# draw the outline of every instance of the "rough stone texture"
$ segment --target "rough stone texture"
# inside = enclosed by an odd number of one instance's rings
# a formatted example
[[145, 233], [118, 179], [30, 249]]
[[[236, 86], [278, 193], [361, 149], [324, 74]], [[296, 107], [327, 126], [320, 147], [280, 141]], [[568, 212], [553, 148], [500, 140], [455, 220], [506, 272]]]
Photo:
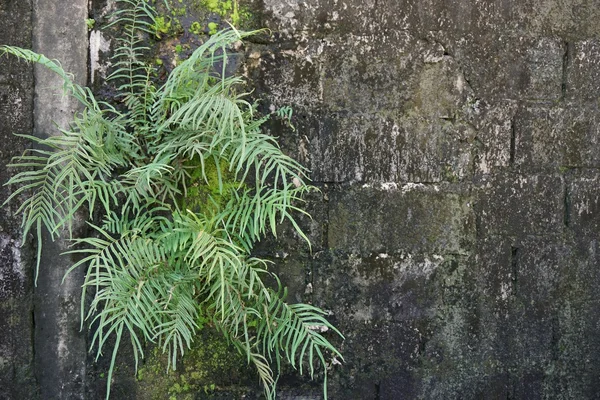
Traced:
[[[19, 203], [19, 198], [14, 202], [0, 210], [0, 399], [6, 400], [19, 399], [38, 399], [38, 390], [34, 376], [33, 354], [33, 313], [31, 255], [30, 246], [22, 237], [20, 226], [20, 219], [15, 213]], [[0, 57], [0, 137], [3, 143], [0, 147], [0, 179], [4, 184], [12, 172], [6, 167], [12, 157], [20, 155], [27, 146], [26, 140], [14, 137], [12, 133], [30, 134], [32, 129], [33, 97], [33, 67], [9, 57]], [[4, 22], [0, 37], [0, 43], [26, 47], [31, 47], [32, 24], [31, 1], [10, 2], [0, 2], [0, 17]], [[4, 202], [15, 188], [3, 185], [0, 191], [0, 202]], [[7, 21], [20, 21], [17, 23], [7, 23]]]
[[598, 87], [599, 83], [598, 4], [586, 0], [468, 1], [370, 1], [314, 0], [303, 2], [266, 0], [264, 23], [276, 32], [276, 40], [253, 61], [250, 75], [260, 94], [275, 106], [289, 104], [295, 107], [299, 138], [274, 128], [275, 134], [284, 137], [285, 149], [310, 166], [314, 183], [323, 189], [323, 200], [313, 200], [317, 224], [306, 225], [320, 240], [312, 256], [292, 251], [295, 246], [282, 242], [271, 251], [289, 254], [282, 271], [294, 265], [310, 265], [304, 278], [294, 276], [292, 288], [329, 311], [347, 338], [341, 345], [347, 362], [331, 369], [330, 397], [356, 399], [596, 398], [598, 391], [599, 355], [597, 238], [600, 227], [600, 197], [596, 194], [598, 181]]

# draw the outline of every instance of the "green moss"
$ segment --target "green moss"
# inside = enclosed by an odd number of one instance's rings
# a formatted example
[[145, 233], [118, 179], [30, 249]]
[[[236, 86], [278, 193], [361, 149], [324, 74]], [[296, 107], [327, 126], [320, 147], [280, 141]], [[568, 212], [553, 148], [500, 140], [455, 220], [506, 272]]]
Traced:
[[[230, 398], [238, 398], [249, 391], [243, 380], [245, 376], [249, 375], [245, 358], [234, 350], [216, 331], [206, 328], [198, 335], [192, 347], [178, 363], [176, 371], [170, 370], [167, 374], [166, 370], [168, 363], [167, 357], [158, 346], [153, 349], [143, 365], [138, 371], [137, 377], [140, 397], [148, 400], [169, 399], [183, 400], [201, 398], [209, 398], [213, 395], [227, 393]], [[198, 397], [202, 392], [204, 396]]]
[[233, 26], [238, 27], [243, 23], [251, 18], [251, 13], [244, 7], [240, 6], [237, 0], [194, 0], [194, 6], [198, 9], [205, 9], [212, 13], [218, 14], [222, 18], [228, 20]]
[[[166, 36], [171, 37], [176, 37], [182, 34], [186, 31], [196, 35], [212, 34], [216, 33], [219, 29], [228, 27], [227, 23], [220, 21], [225, 21], [238, 28], [248, 29], [253, 17], [247, 7], [239, 4], [238, 0], [167, 0], [167, 4], [160, 2], [156, 5], [159, 15], [153, 28], [156, 38], [161, 39]], [[219, 17], [215, 20], [215, 13]]]
[[212, 35], [217, 33], [218, 24], [214, 23], [215, 22], [210, 22], [208, 25], [209, 30], [209, 34]]
[[197, 35], [201, 34], [203, 30], [201, 24], [197, 21], [196, 21], [192, 23], [189, 29], [189, 32], [192, 33], [197, 34]]
[[233, 173], [229, 171], [229, 165], [223, 160], [219, 161], [218, 169], [216, 163], [209, 161], [205, 161], [204, 166], [204, 172], [199, 161], [194, 159], [188, 162], [184, 167], [190, 168], [190, 184], [187, 190], [186, 196], [182, 200], [182, 209], [189, 209], [195, 211], [201, 212], [207, 215], [215, 214], [226, 205], [234, 191], [238, 188], [239, 184]]
[[459, 178], [453, 167], [450, 165], [446, 165], [443, 167], [443, 171], [444, 179], [447, 181], [451, 183], [457, 183], [459, 180]]
[[156, 23], [151, 26], [154, 31], [157, 38], [161, 38], [162, 36], [160, 35], [168, 35], [171, 30], [171, 18], [163, 16], [159, 16], [155, 18], [155, 22]]

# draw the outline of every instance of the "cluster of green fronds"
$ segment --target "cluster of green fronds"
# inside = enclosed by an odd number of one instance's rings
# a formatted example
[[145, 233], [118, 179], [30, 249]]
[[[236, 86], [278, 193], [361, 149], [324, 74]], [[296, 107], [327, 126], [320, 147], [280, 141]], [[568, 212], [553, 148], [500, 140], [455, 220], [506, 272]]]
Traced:
[[[43, 228], [53, 236], [70, 235], [74, 218], [86, 209], [92, 236], [73, 239], [74, 250], [82, 259], [70, 268], [87, 268], [83, 289], [81, 317], [95, 327], [92, 346], [100, 357], [110, 337], [116, 338], [108, 375], [108, 398], [115, 361], [122, 339], [129, 336], [137, 362], [148, 342], [156, 343], [169, 353], [170, 366], [175, 369], [178, 356], [190, 346], [200, 325], [199, 319], [209, 317], [220, 332], [256, 366], [268, 399], [275, 397], [276, 376], [283, 360], [313, 376], [315, 364], [320, 364], [326, 375], [327, 357], [340, 355], [322, 332], [340, 333], [324, 318], [325, 312], [308, 304], [285, 304], [286, 293], [276, 277], [267, 271], [267, 262], [249, 255], [255, 242], [270, 232], [275, 235], [277, 224], [288, 220], [300, 236], [308, 241], [295, 219], [304, 194], [313, 188], [306, 183], [305, 168], [282, 152], [273, 138], [260, 132], [267, 117], [257, 118], [254, 104], [248, 102], [241, 78], [225, 74], [230, 48], [252, 32], [224, 31], [212, 36], [170, 74], [166, 82], [159, 86], [152, 81], [150, 68], [142, 61], [144, 33], [151, 34], [155, 18], [154, 9], [143, 0], [120, 0], [126, 7], [116, 12], [114, 22], [123, 29], [113, 60], [115, 69], [108, 79], [118, 84], [120, 107], [97, 101], [89, 89], [78, 86], [56, 61], [21, 48], [2, 46], [0, 51], [40, 64], [62, 76], [65, 93], [79, 100], [85, 110], [75, 116], [70, 128], [48, 138], [29, 137], [37, 146], [15, 160], [12, 166], [22, 168], [8, 183], [17, 187], [9, 200], [26, 193], [32, 196], [20, 206], [25, 234], [33, 229], [38, 233], [38, 269]], [[202, 202], [183, 199], [199, 185], [213, 186], [202, 192]], [[268, 277], [279, 286], [274, 290], [263, 282]], [[85, 308], [86, 292], [94, 296], [90, 306]]]

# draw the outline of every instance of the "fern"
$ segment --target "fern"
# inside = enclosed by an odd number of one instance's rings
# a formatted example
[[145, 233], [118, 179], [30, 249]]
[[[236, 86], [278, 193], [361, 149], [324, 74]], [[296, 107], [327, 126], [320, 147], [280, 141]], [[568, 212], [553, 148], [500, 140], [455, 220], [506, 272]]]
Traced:
[[[151, 80], [151, 68], [142, 61], [146, 50], [144, 35], [152, 35], [156, 20], [155, 10], [144, 0], [119, 0], [123, 8], [116, 12], [110, 25], [119, 25], [123, 31], [113, 58], [114, 70], [107, 80], [116, 83], [123, 108], [97, 101], [89, 89], [77, 85], [58, 63], [29, 50], [0, 45], [0, 51], [45, 66], [63, 78], [63, 91], [84, 105], [84, 111], [75, 116], [70, 128], [44, 139], [28, 136], [37, 146], [14, 160], [12, 166], [21, 170], [6, 183], [18, 186], [7, 202], [25, 193], [34, 194], [19, 206], [25, 234], [35, 229], [38, 242], [37, 280], [43, 228], [49, 230], [52, 240], [67, 233], [75, 247], [67, 253], [82, 256], [67, 272], [86, 267], [82, 299], [89, 293], [94, 297], [88, 308], [82, 300], [80, 317], [95, 326], [91, 347], [100, 357], [110, 337], [115, 337], [108, 376], [107, 399], [116, 358], [123, 338], [130, 337], [136, 366], [146, 343], [157, 343], [169, 356], [169, 367], [176, 368], [178, 358], [189, 348], [199, 328], [199, 317], [209, 318], [226, 339], [255, 366], [268, 399], [275, 398], [277, 377], [283, 361], [314, 377], [315, 365], [321, 365], [326, 378], [328, 356], [342, 357], [324, 332], [342, 336], [325, 318], [325, 312], [308, 304], [286, 304], [286, 292], [276, 276], [268, 272], [268, 262], [251, 256], [253, 245], [269, 233], [275, 235], [278, 224], [286, 221], [308, 242], [295, 217], [306, 213], [301, 207], [303, 195], [314, 188], [306, 183], [306, 169], [281, 151], [274, 139], [260, 131], [269, 116], [257, 117], [255, 104], [248, 102], [241, 77], [225, 75], [230, 47], [255, 32], [239, 32], [233, 28], [213, 35], [173, 71], [161, 87]], [[73, 219], [88, 209], [88, 222], [93, 234], [82, 238], [72, 238]], [[211, 186], [189, 209], [181, 198], [194, 188]], [[288, 107], [277, 114], [289, 120], [292, 111]], [[277, 282], [277, 291], [265, 284], [266, 280]]]

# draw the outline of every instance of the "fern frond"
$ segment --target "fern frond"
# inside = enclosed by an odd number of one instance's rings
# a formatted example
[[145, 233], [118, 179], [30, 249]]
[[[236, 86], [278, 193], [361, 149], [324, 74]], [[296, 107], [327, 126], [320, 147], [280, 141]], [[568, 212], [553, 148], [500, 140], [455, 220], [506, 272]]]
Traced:
[[[305, 364], [309, 366], [310, 376], [314, 377], [314, 363], [320, 364], [326, 375], [325, 351], [344, 359], [340, 353], [320, 332], [330, 331], [343, 338], [340, 332], [324, 318], [325, 312], [313, 306], [306, 304], [289, 305], [285, 303], [286, 291], [281, 288], [276, 292], [264, 286], [260, 275], [266, 273], [264, 269], [255, 267], [265, 262], [255, 259], [246, 265], [245, 274], [240, 274], [240, 281], [226, 279], [225, 282], [214, 282], [213, 287], [225, 286], [225, 290], [215, 292], [226, 297], [226, 301], [210, 301], [217, 311], [223, 312], [225, 316], [214, 321], [220, 327], [227, 339], [243, 353], [247, 355], [248, 361], [254, 363], [258, 370], [267, 398], [274, 399], [275, 383], [273, 376], [273, 369], [270, 365], [274, 359], [279, 372], [283, 356], [294, 368], [298, 367], [301, 375]], [[218, 304], [226, 304], [225, 309], [219, 310]], [[261, 354], [258, 359], [255, 354]], [[215, 279], [219, 279], [218, 274]]]
[[43, 55], [28, 49], [19, 48], [14, 46], [0, 45], [0, 57], [6, 54], [11, 54], [27, 62], [35, 63], [39, 64], [58, 75], [63, 80], [62, 93], [73, 97], [89, 111], [100, 112], [101, 109], [114, 111], [114, 108], [109, 104], [105, 102], [100, 102], [96, 100], [91, 90], [87, 87], [82, 87], [74, 82], [74, 76], [63, 69], [59, 61], [50, 59]]
[[119, 10], [112, 15], [114, 19], [106, 28], [117, 25], [123, 26], [123, 36], [117, 38], [117, 47], [112, 59], [114, 69], [108, 77], [106, 81], [116, 81], [120, 82], [117, 89], [120, 93], [128, 110], [128, 121], [135, 121], [132, 127], [137, 128], [142, 127], [143, 131], [148, 131], [149, 114], [155, 90], [150, 81], [150, 68], [143, 60], [144, 55], [149, 49], [140, 37], [140, 33], [153, 34], [152, 27], [156, 22], [156, 10], [145, 0], [117, 0], [117, 4], [124, 4], [125, 8]]

